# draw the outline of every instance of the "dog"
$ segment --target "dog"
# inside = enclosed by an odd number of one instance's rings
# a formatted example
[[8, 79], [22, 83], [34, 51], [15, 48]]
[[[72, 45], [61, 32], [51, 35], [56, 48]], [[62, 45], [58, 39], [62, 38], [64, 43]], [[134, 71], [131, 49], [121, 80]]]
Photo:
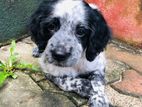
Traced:
[[104, 91], [105, 81], [104, 76], [105, 78], [105, 69], [106, 63], [105, 59], [104, 50], [107, 44], [111, 38], [111, 32], [103, 16], [96, 6], [92, 7], [93, 6], [88, 4], [83, 0], [44, 0], [40, 5], [36, 11], [32, 14], [29, 26], [29, 29], [32, 39], [38, 47], [33, 50], [33, 56], [38, 57], [40, 56], [40, 64], [43, 71], [48, 79], [53, 82], [64, 91], [70, 91], [75, 92], [81, 96], [89, 99], [88, 101], [89, 107], [109, 107], [108, 101]]

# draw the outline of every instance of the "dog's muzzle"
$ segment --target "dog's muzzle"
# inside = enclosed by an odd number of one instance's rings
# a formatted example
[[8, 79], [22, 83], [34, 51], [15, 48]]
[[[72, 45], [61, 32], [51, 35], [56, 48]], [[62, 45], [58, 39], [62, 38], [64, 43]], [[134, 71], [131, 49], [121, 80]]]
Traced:
[[61, 45], [59, 45], [57, 46], [51, 50], [51, 52], [52, 58], [58, 62], [64, 61], [68, 59], [71, 54], [72, 50], [72, 47]]

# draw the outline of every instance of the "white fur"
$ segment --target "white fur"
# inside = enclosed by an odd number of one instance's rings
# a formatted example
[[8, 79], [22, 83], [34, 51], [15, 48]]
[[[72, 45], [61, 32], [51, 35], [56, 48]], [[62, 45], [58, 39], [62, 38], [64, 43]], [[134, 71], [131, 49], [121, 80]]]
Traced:
[[61, 76], [66, 75], [74, 77], [80, 74], [82, 74], [93, 71], [97, 71], [95, 72], [99, 71], [99, 74], [101, 70], [102, 72], [105, 67], [106, 63], [104, 54], [103, 52], [101, 53], [96, 57], [94, 61], [91, 62], [87, 61], [88, 60], [84, 57], [82, 57], [76, 65], [72, 67], [61, 67], [51, 64], [42, 62], [44, 61], [43, 59], [44, 57], [42, 56], [40, 60], [40, 63], [42, 68], [45, 73], [49, 73], [55, 76]]
[[65, 19], [69, 19], [70, 22], [74, 21], [73, 22], [83, 21], [84, 23], [85, 10], [83, 5], [82, 0], [61, 0], [63, 1], [59, 1], [59, 3], [57, 3], [54, 7], [53, 16], [60, 17], [68, 17]]
[[89, 5], [92, 9], [96, 9], [99, 10], [98, 6], [93, 3], [90, 3]]

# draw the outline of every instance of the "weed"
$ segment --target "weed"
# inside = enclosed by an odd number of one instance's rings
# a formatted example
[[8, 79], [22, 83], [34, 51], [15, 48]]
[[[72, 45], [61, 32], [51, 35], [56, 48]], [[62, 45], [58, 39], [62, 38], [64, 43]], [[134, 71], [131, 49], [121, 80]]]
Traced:
[[11, 45], [9, 49], [9, 56], [6, 61], [0, 61], [0, 87], [2, 86], [5, 81], [8, 77], [13, 77], [11, 78], [16, 79], [17, 77], [17, 76], [14, 72], [18, 69], [23, 70], [25, 69], [33, 71], [39, 71], [39, 69], [33, 65], [31, 64], [29, 64], [25, 62], [20, 61], [18, 58], [19, 57], [18, 53], [15, 53], [16, 44], [14, 40], [11, 42]]

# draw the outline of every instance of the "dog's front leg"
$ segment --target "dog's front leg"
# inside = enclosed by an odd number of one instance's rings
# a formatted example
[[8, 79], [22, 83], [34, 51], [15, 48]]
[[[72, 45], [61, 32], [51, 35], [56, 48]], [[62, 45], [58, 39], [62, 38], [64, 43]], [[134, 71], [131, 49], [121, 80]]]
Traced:
[[47, 79], [53, 82], [60, 88], [65, 91], [69, 91], [74, 92], [78, 94], [83, 97], [90, 98], [91, 93], [93, 93], [93, 88], [91, 84], [90, 80], [81, 78], [65, 77], [56, 77], [49, 74], [46, 74]]
[[94, 71], [94, 73], [93, 71], [89, 78], [91, 82], [93, 89], [93, 93], [91, 93], [89, 100], [89, 107], [109, 107], [109, 103], [104, 91], [105, 80], [104, 77], [104, 73], [98, 71]]
[[96, 72], [92, 72], [94, 73], [88, 74], [90, 75], [88, 79], [81, 78], [65, 77], [56, 77], [49, 74], [46, 74], [47, 79], [48, 79], [53, 82], [59, 87], [63, 90], [66, 91], [70, 91], [75, 92], [81, 96], [84, 97], [89, 98], [89, 107], [109, 107], [109, 104], [106, 96], [104, 90], [104, 76], [103, 76], [100, 74], [96, 74]]

